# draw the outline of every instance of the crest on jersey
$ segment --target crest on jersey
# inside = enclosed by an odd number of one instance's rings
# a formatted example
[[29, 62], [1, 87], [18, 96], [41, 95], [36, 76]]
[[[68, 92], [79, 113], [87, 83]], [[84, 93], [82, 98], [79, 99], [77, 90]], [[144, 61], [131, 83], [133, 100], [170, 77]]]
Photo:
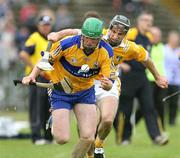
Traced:
[[99, 63], [98, 62], [94, 62], [94, 66], [92, 67], [97, 68], [99, 67]]
[[77, 63], [77, 60], [74, 56], [71, 60], [72, 63]]
[[123, 50], [125, 54], [129, 49], [130, 47], [130, 43], [128, 42], [126, 42], [124, 47]]
[[116, 60], [119, 62], [122, 58], [122, 56], [116, 56]]

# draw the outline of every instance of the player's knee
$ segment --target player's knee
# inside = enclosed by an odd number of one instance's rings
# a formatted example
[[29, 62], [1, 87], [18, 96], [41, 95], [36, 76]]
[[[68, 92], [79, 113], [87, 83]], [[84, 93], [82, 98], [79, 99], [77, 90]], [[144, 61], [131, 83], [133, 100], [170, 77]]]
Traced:
[[58, 135], [54, 136], [56, 143], [60, 144], [64, 144], [68, 143], [70, 139], [69, 136], [56, 136]]
[[80, 140], [86, 142], [90, 144], [94, 142], [95, 140], [94, 136], [82, 136], [81, 135]]
[[105, 128], [111, 128], [113, 124], [114, 123], [110, 120], [106, 120], [108, 121], [103, 122]]
[[110, 116], [102, 116], [102, 120], [101, 118], [103, 124], [106, 126], [112, 126], [114, 118]]

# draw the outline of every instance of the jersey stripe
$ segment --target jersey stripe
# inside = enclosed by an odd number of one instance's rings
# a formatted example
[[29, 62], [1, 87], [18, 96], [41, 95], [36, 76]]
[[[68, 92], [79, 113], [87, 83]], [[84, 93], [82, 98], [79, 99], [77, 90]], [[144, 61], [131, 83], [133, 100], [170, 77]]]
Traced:
[[100, 49], [101, 47], [105, 48], [108, 53], [109, 57], [111, 58], [113, 55], [113, 51], [111, 46], [105, 42], [106, 41], [101, 40], [99, 46]]
[[25, 46], [21, 49], [26, 52], [30, 55], [33, 55], [35, 52], [35, 45], [30, 45], [32, 46]]
[[60, 43], [62, 50], [63, 51], [73, 46], [74, 45], [78, 44], [79, 47], [80, 41], [80, 35], [78, 35], [76, 36], [70, 37], [65, 39], [60, 42]]
[[63, 57], [62, 56], [60, 60], [59, 60], [62, 65], [64, 68], [65, 69], [71, 74], [77, 77], [88, 78], [99, 73], [100, 69], [100, 68], [95, 69], [91, 69], [87, 72], [86, 73], [84, 72], [80, 72], [78, 71], [82, 68], [81, 67], [72, 65], [66, 60], [64, 56]]

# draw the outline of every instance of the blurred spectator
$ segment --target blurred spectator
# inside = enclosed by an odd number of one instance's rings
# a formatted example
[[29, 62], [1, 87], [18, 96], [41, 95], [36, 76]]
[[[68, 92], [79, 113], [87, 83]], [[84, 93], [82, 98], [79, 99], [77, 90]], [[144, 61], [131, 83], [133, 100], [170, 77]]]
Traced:
[[7, 10], [5, 13], [3, 23], [4, 26], [1, 28], [0, 33], [0, 51], [1, 55], [0, 60], [0, 74], [1, 72], [0, 80], [1, 84], [0, 89], [3, 90], [2, 96], [3, 94], [4, 96], [4, 97], [0, 99], [2, 102], [1, 106], [2, 105], [4, 105], [6, 108], [10, 106], [16, 106], [16, 102], [14, 102], [15, 98], [14, 91], [15, 93], [15, 90], [12, 83], [12, 78], [15, 78], [17, 75], [17, 52], [15, 42], [14, 40], [16, 29], [14, 22], [14, 15], [12, 11], [11, 10]]
[[16, 51], [14, 40], [16, 28], [14, 22], [14, 16], [12, 11], [10, 10], [9, 9], [6, 13], [5, 17], [6, 17], [4, 21], [5, 22], [4, 26], [1, 30], [0, 43], [1, 56], [0, 61], [0, 67], [5, 71], [6, 71], [10, 68], [11, 64], [12, 63], [13, 63], [17, 60], [17, 56]]
[[[153, 26], [150, 31], [152, 33], [153, 37], [153, 45], [150, 52], [151, 59], [153, 60], [156, 67], [160, 74], [164, 76], [166, 75], [165, 73], [164, 58], [165, 52], [164, 44], [162, 42], [162, 33], [160, 29], [160, 28]], [[149, 80], [150, 81], [151, 81], [152, 88], [153, 92], [154, 102], [155, 107], [158, 113], [159, 118], [161, 122], [160, 125], [162, 124], [164, 130], [164, 105], [162, 101], [166, 94], [166, 90], [161, 88], [156, 85], [155, 80], [151, 73], [148, 70], [147, 72], [147, 76]]]
[[[179, 90], [180, 88], [180, 66], [179, 55], [180, 49], [178, 48], [180, 39], [179, 40], [179, 36], [178, 32], [174, 31], [170, 31], [168, 35], [168, 38], [167, 43], [165, 46], [165, 67], [167, 75], [167, 78], [169, 82], [169, 84], [167, 92], [168, 94], [166, 95], [169, 95]], [[169, 119], [169, 123], [172, 127], [173, 126], [176, 124], [177, 113], [178, 107], [178, 96], [174, 96], [176, 97], [172, 97], [168, 102]]]
[[0, 32], [2, 32], [3, 28], [4, 28], [6, 23], [7, 14], [8, 10], [9, 12], [8, 1], [4, 0], [0, 0]]
[[100, 16], [99, 12], [93, 10], [89, 11], [85, 12], [85, 13], [82, 19], [82, 22], [84, 22], [84, 20], [90, 17], [94, 17], [100, 19], [102, 19], [101, 14]]
[[48, 3], [53, 6], [58, 5], [68, 5], [69, 4], [71, 0], [48, 0]]
[[22, 7], [19, 12], [19, 20], [21, 23], [26, 25], [30, 31], [30, 32], [34, 32], [35, 30], [35, 21], [37, 14], [38, 9], [36, 4], [35, 3], [34, 4], [32, 0], [28, 0], [27, 3], [25, 3]]
[[55, 22], [55, 15], [53, 10], [49, 7], [46, 6], [44, 7], [39, 11], [38, 16], [42, 16], [46, 15], [50, 17], [51, 17], [53, 26]]
[[8, 1], [6, 0], [0, 0], [0, 18], [5, 17], [6, 13], [9, 8], [8, 5]]
[[122, 0], [113, 0], [112, 2], [113, 8], [115, 13], [118, 14], [119, 10], [120, 11]]
[[72, 27], [72, 26], [74, 22], [74, 18], [73, 16], [69, 11], [67, 7], [68, 6], [62, 5], [60, 6], [59, 6], [56, 12], [56, 19], [55, 30], [58, 31], [65, 28]]
[[[131, 15], [132, 16], [139, 14], [140, 12], [146, 9], [148, 9], [148, 7], [156, 2], [156, 0], [122, 0], [122, 7], [126, 9], [125, 10], [126, 13]], [[116, 1], [118, 0], [114, 0]]]
[[[130, 68], [128, 72], [122, 70], [121, 79], [122, 84], [121, 88], [121, 92], [119, 106], [119, 111], [116, 116], [116, 120], [119, 120], [119, 123], [115, 126], [123, 125], [122, 131], [116, 131], [123, 133], [117, 135], [122, 135], [122, 138], [118, 138], [123, 145], [127, 145], [131, 142], [132, 128], [135, 124], [135, 120], [138, 121], [143, 115], [147, 127], [148, 133], [153, 143], [160, 145], [164, 145], [168, 142], [168, 138], [164, 137], [161, 133], [160, 129], [158, 125], [158, 120], [157, 113], [154, 106], [153, 101], [152, 93], [149, 82], [146, 76], [145, 69], [142, 63], [138, 63], [137, 61], [133, 60], [131, 61], [125, 62]], [[153, 16], [149, 11], [144, 11], [139, 14], [137, 21], [137, 26], [129, 31], [127, 35], [127, 39], [141, 45], [150, 53], [152, 36], [149, 32], [152, 26], [153, 22]], [[131, 116], [133, 110], [133, 102], [136, 97], [139, 103], [140, 111], [136, 115], [136, 119], [130, 121]]]
[[23, 46], [25, 41], [26, 41], [29, 36], [30, 33], [28, 28], [26, 26], [22, 25], [23, 26], [20, 26], [16, 33], [15, 38], [16, 45], [18, 49], [18, 53], [22, 48]]
[[[48, 119], [49, 115], [49, 110], [50, 106], [48, 100], [47, 90], [42, 88], [39, 88], [34, 86], [30, 86], [29, 89], [29, 111], [30, 121], [32, 136], [32, 142], [37, 145], [43, 145], [41, 144], [51, 143], [52, 139], [51, 131], [50, 130], [46, 130], [46, 120]], [[37, 21], [37, 31], [30, 35], [28, 39], [26, 41], [23, 49], [22, 50], [19, 55], [23, 62], [25, 63], [26, 67], [26, 75], [28, 75], [31, 71], [35, 64], [40, 60], [41, 56], [41, 51], [46, 49], [48, 43], [47, 39], [47, 35], [51, 32], [52, 28], [52, 19], [50, 16], [44, 15], [45, 16], [40, 16]], [[48, 79], [48, 75], [44, 72], [40, 74], [40, 75], [37, 79], [37, 81], [42, 82], [49, 82]], [[43, 133], [42, 135], [42, 131], [43, 129]]]

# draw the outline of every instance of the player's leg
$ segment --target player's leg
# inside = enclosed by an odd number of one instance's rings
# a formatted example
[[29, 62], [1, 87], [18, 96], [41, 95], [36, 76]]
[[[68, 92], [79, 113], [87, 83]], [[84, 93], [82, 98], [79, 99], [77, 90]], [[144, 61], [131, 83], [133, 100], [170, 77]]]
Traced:
[[145, 84], [144, 85], [141, 90], [138, 94], [137, 97], [139, 101], [141, 110], [143, 115], [144, 116], [147, 128], [149, 134], [154, 143], [161, 145], [163, 145], [167, 143], [168, 141], [168, 137], [165, 138], [162, 134], [163, 131], [162, 126], [158, 120], [158, 116], [155, 108], [154, 105], [152, 94], [152, 92], [148, 81], [143, 83]]
[[84, 158], [84, 157], [88, 151], [90, 147], [94, 142], [96, 129], [97, 121], [96, 106], [93, 104], [76, 104], [74, 108], [74, 112], [76, 116], [78, 124], [79, 132], [79, 136], [80, 136], [79, 140], [74, 149], [72, 153], [72, 158]]
[[52, 111], [52, 125], [53, 133], [52, 133], [54, 137], [54, 138], [58, 144], [64, 144], [68, 142], [70, 138], [70, 110], [68, 109], [57, 109]]
[[103, 98], [98, 102], [99, 109], [100, 107], [101, 117], [101, 121], [99, 125], [97, 138], [96, 139], [95, 146], [97, 147], [101, 147], [103, 142], [110, 132], [112, 127], [113, 122], [117, 111], [118, 105], [118, 99], [116, 97], [112, 96], [107, 96]]
[[130, 120], [133, 108], [133, 104], [134, 98], [132, 95], [129, 95], [122, 93], [119, 100], [119, 111], [116, 116], [116, 121], [117, 121], [115, 129], [116, 133], [116, 143], [118, 144], [122, 143], [124, 145], [129, 144], [131, 141], [132, 132], [133, 128]]
[[40, 108], [37, 104], [37, 87], [32, 86], [32, 88], [30, 85], [29, 90], [29, 113], [30, 123], [32, 135], [32, 142], [36, 144], [37, 144], [40, 139], [41, 139], [41, 135], [40, 132], [41, 128], [40, 123], [41, 125], [40, 116]]
[[74, 96], [72, 94], [71, 96], [67, 94], [62, 91], [52, 90], [50, 93], [50, 91], [48, 92], [50, 104], [51, 104], [52, 114], [52, 128], [51, 130], [56, 142], [59, 144], [63, 144], [68, 142], [70, 138], [70, 112], [72, 109], [72, 101], [74, 98]]

